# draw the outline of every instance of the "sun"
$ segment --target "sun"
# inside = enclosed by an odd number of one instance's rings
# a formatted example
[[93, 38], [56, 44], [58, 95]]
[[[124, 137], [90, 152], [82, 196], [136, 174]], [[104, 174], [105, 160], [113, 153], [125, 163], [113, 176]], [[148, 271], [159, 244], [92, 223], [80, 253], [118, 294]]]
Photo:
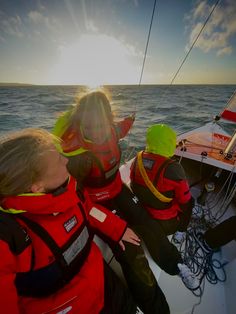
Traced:
[[92, 35], [86, 34], [81, 36], [79, 40], [69, 45], [60, 47], [59, 53], [59, 57], [55, 65], [51, 68], [48, 76], [49, 84], [74, 84], [87, 85], [91, 87], [94, 87], [107, 84], [136, 84], [138, 81], [140, 71], [140, 67], [138, 65], [138, 54], [133, 47], [126, 45], [116, 38], [102, 34]]

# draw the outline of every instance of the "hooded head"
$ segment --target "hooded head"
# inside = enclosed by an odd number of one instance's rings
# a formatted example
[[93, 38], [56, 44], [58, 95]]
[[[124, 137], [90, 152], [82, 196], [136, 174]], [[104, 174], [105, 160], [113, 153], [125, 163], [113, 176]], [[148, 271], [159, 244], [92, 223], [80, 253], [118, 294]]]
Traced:
[[173, 156], [175, 151], [176, 145], [176, 133], [172, 128], [165, 124], [155, 124], [147, 129], [146, 139], [146, 143], [147, 142], [145, 151], [148, 152], [160, 155], [165, 157], [169, 157]]

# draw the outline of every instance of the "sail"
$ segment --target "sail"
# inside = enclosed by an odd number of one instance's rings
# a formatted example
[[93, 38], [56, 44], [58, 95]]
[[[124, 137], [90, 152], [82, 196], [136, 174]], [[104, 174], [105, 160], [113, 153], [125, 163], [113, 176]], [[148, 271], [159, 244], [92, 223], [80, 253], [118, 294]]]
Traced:
[[219, 115], [225, 120], [227, 120], [232, 122], [236, 122], [236, 91], [235, 91], [229, 100], [225, 108], [221, 114]]

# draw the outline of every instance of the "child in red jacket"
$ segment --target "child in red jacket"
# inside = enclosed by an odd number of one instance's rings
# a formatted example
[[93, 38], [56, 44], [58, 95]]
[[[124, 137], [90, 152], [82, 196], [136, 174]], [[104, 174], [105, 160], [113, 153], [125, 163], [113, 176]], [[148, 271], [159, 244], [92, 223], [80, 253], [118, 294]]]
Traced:
[[70, 177], [66, 167], [67, 159], [60, 154], [56, 148], [58, 144], [57, 139], [46, 131], [38, 129], [27, 129], [4, 138], [0, 142], [0, 255], [0, 307], [2, 313], [23, 314], [60, 314], [65, 313], [76, 314], [121, 313], [136, 313], [137, 307], [129, 293], [122, 285], [117, 277], [104, 262], [100, 251], [93, 241], [93, 232], [97, 230], [101, 232], [125, 249], [124, 240], [139, 246], [139, 239], [133, 231], [127, 227], [126, 222], [117, 217], [103, 207], [92, 203], [86, 191], [79, 188], [74, 179]]

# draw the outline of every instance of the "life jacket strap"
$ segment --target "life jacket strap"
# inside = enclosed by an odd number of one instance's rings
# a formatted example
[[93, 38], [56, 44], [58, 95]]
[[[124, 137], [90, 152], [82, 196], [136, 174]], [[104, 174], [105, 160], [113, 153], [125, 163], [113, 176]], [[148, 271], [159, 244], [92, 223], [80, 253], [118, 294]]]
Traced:
[[146, 185], [149, 189], [154, 195], [156, 198], [165, 203], [171, 202], [173, 199], [174, 198], [169, 198], [164, 195], [157, 190], [157, 189], [152, 183], [149, 178], [143, 165], [142, 159], [142, 155], [143, 151], [140, 151], [137, 156], [138, 168], [143, 179]]
[[28, 234], [25, 229], [21, 226], [11, 214], [1, 211], [0, 214], [0, 239], [4, 241], [8, 244], [10, 249], [13, 254], [18, 255], [22, 253], [31, 243], [31, 240]]
[[[93, 235], [85, 223], [83, 223], [77, 231], [71, 236], [70, 241], [66, 243], [66, 245], [59, 247], [55, 241], [47, 231], [41, 225], [22, 215], [19, 215], [19, 219], [23, 221], [34, 233], [38, 235], [43, 242], [49, 247], [55, 258], [54, 262], [42, 268], [36, 270], [34, 269], [29, 272], [21, 273], [17, 273], [15, 282], [19, 295], [34, 297], [38, 297], [47, 296], [57, 291], [70, 281], [80, 270], [90, 251]], [[84, 215], [83, 207], [79, 202], [78, 205], [81, 209], [82, 214]], [[47, 279], [51, 282], [47, 284]]]

